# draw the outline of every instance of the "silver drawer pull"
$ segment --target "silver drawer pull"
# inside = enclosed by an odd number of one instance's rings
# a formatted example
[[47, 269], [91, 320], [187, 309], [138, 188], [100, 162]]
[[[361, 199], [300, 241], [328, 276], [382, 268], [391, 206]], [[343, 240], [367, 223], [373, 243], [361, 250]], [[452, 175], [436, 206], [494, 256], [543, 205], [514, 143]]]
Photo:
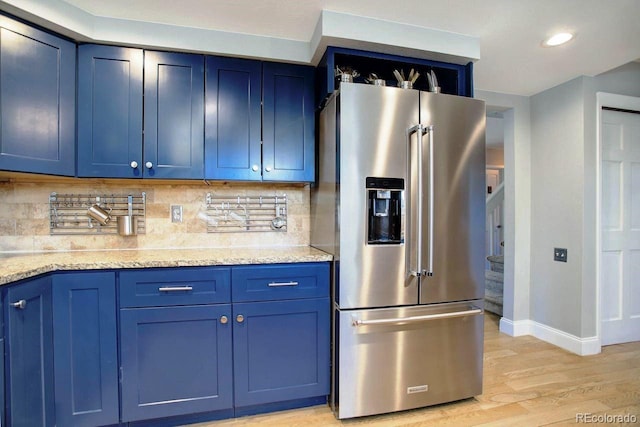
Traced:
[[267, 285], [270, 287], [291, 286], [298, 286], [299, 283], [296, 281], [292, 281], [288, 282], [272, 282]]
[[192, 291], [194, 287], [190, 286], [182, 286], [178, 287], [160, 287], [158, 290], [161, 292], [181, 292]]

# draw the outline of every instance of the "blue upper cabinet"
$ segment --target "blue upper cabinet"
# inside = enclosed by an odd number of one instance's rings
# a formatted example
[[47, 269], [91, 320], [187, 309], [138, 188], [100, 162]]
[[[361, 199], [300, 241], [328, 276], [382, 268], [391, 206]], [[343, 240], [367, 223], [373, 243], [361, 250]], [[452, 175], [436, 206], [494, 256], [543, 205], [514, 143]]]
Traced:
[[313, 67], [276, 63], [264, 63], [263, 70], [263, 180], [268, 181], [315, 181], [315, 128], [314, 93], [315, 71]]
[[261, 139], [261, 79], [262, 67], [260, 61], [209, 56], [206, 59], [206, 125], [205, 130], [206, 146], [205, 178], [210, 179], [227, 179], [253, 181], [262, 180]]
[[83, 45], [79, 47], [78, 108], [78, 177], [130, 178], [203, 179], [204, 162], [204, 56], [150, 51], [127, 48], [93, 45]]
[[143, 159], [137, 166], [143, 170], [143, 175], [148, 178], [177, 179], [204, 179], [204, 57], [200, 55], [145, 51], [144, 56], [144, 130]]
[[1, 114], [0, 147], [0, 169], [5, 170], [74, 176], [75, 172], [75, 86], [76, 44], [0, 15], [0, 110]]
[[141, 168], [130, 166], [133, 161], [139, 165], [143, 163], [142, 154], [143, 50], [97, 45], [80, 45], [78, 49], [78, 157], [77, 172], [79, 177], [141, 177]]
[[314, 67], [218, 57], [207, 57], [206, 80], [206, 179], [254, 181], [278, 181], [301, 182], [313, 181], [315, 177], [315, 145], [314, 78], [315, 72]]

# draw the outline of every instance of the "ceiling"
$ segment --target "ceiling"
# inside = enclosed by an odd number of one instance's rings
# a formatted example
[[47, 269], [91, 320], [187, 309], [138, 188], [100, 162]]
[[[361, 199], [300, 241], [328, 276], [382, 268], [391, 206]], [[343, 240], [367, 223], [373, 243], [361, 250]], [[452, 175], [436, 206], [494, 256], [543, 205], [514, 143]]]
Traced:
[[[219, 31], [240, 35], [248, 34], [272, 38], [309, 42], [323, 10], [361, 16], [474, 37], [479, 40], [480, 58], [474, 65], [475, 89], [529, 96], [581, 75], [593, 76], [640, 58], [640, 0], [404, 0], [392, 2], [385, 0], [113, 0], [106, 1], [86, 0], [58, 0], [94, 16]], [[544, 38], [560, 30], [576, 32], [576, 38], [565, 46], [544, 49], [540, 44]], [[35, 10], [51, 0], [21, 0]]]

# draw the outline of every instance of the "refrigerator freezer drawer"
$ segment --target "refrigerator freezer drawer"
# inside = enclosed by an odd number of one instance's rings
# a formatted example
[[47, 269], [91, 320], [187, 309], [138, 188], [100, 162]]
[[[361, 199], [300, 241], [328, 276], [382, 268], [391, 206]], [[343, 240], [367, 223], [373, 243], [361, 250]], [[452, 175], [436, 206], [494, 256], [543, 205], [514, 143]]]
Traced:
[[339, 340], [338, 353], [334, 356], [339, 360], [333, 391], [332, 404], [338, 418], [342, 419], [405, 410], [468, 398], [482, 393], [483, 323], [483, 301], [477, 301], [383, 309], [336, 311], [336, 340]]

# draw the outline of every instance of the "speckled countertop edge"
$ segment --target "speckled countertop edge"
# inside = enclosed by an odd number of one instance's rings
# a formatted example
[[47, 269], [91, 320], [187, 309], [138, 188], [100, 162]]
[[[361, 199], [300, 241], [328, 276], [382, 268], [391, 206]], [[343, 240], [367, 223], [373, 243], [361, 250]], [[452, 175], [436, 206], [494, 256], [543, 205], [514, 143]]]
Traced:
[[147, 268], [160, 267], [177, 267], [252, 264], [264, 264], [331, 261], [332, 255], [311, 247], [296, 246], [292, 247], [244, 248], [188, 249], [161, 249], [57, 252], [28, 254], [0, 254], [0, 286], [42, 274], [56, 271]]

